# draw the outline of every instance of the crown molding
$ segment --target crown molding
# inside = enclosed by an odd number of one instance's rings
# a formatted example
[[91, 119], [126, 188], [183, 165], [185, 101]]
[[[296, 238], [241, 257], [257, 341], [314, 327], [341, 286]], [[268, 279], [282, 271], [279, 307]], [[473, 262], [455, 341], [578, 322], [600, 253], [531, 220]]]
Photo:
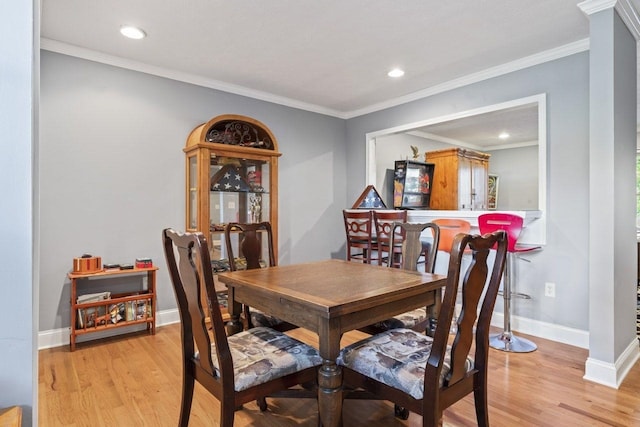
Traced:
[[587, 0], [576, 5], [588, 16], [607, 9], [614, 8], [634, 37], [637, 43], [640, 39], [640, 19], [638, 12], [629, 0]]
[[189, 73], [182, 72], [164, 67], [159, 67], [77, 46], [46, 38], [41, 38], [41, 49], [70, 56], [131, 70], [191, 84], [277, 104], [289, 107], [344, 119], [345, 113], [313, 104], [306, 103], [266, 92], [255, 90], [241, 86], [235, 85]]
[[475, 73], [403, 96], [369, 106], [362, 109], [344, 112], [279, 96], [273, 94], [223, 82], [188, 73], [151, 65], [46, 38], [41, 38], [41, 49], [109, 65], [209, 88], [302, 110], [343, 119], [349, 119], [393, 107], [488, 79], [589, 50], [589, 39], [584, 39]]
[[586, 0], [576, 5], [587, 15], [590, 15], [601, 11], [607, 9], [615, 7], [617, 0]]
[[530, 67], [536, 65], [558, 59], [578, 53], [589, 50], [589, 39], [587, 38], [565, 45], [529, 56], [475, 73], [407, 95], [346, 113], [346, 118], [351, 118], [371, 113], [410, 102], [430, 96], [462, 87], [468, 85]]

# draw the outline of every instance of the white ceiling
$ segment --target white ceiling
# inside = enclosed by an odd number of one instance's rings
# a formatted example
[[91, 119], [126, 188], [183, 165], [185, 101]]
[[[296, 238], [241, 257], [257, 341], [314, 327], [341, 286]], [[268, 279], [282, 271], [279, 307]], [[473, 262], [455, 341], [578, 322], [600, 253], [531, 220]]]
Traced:
[[[424, 0], [188, 0], [120, 0], [98, 1], [74, 0], [42, 0], [41, 32], [43, 48], [112, 63], [267, 99], [345, 118], [382, 107], [396, 100], [440, 87], [448, 82], [467, 78], [532, 56], [543, 58], [551, 52], [579, 51], [588, 48], [589, 20], [577, 6], [578, 0], [466, 0], [446, 1]], [[138, 41], [125, 39], [117, 32], [122, 24], [138, 25], [147, 32], [148, 37]], [[394, 80], [385, 75], [393, 66], [406, 69], [405, 77]]]
[[[467, 148], [486, 151], [534, 145], [538, 145], [538, 103], [533, 103], [524, 105], [482, 113], [433, 124], [406, 132], [412, 135]], [[501, 140], [498, 136], [503, 132], [510, 134], [507, 139]]]

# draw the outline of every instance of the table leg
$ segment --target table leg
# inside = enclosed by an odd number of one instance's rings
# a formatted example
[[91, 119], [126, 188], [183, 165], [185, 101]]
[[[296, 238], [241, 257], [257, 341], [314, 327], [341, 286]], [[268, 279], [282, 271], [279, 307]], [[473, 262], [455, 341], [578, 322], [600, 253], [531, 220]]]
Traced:
[[318, 372], [318, 404], [320, 419], [322, 423], [323, 427], [338, 427], [342, 425], [342, 393], [343, 379], [342, 368], [335, 363], [340, 351], [340, 342], [342, 335], [340, 327], [339, 319], [334, 318], [321, 320], [318, 331], [319, 341], [319, 352], [323, 362]]
[[234, 288], [229, 286], [228, 291], [228, 310], [230, 318], [226, 325], [227, 334], [232, 335], [241, 332], [243, 329], [243, 325], [240, 319], [240, 314], [242, 310], [242, 305], [236, 302], [234, 298]]
[[318, 372], [318, 383], [319, 387], [318, 394], [318, 404], [320, 417], [323, 427], [337, 427], [341, 425], [342, 403], [342, 369], [332, 360], [323, 359], [323, 363]]

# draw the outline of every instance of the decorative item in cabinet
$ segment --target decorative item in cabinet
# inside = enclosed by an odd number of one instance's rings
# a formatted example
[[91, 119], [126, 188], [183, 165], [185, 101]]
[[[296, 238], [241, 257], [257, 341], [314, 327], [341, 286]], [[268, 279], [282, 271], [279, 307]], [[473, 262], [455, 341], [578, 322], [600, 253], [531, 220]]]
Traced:
[[[156, 272], [159, 267], [147, 267], [122, 270], [118, 269], [106, 270], [93, 273], [83, 273], [71, 272], [67, 275], [71, 281], [71, 319], [70, 346], [71, 352], [75, 350], [77, 336], [109, 329], [140, 324], [146, 324], [148, 332], [155, 335], [156, 281]], [[139, 289], [125, 293], [117, 294], [107, 291], [78, 294], [78, 286], [88, 289], [93, 281], [104, 279], [112, 279], [116, 277], [127, 275], [131, 276], [140, 275], [146, 276], [146, 285], [142, 285]]]
[[452, 210], [486, 210], [488, 206], [488, 174], [490, 154], [475, 151], [456, 147], [448, 149], [425, 152], [425, 161], [435, 164], [435, 168], [431, 200], [431, 209]]
[[434, 174], [434, 164], [405, 160], [395, 161], [394, 180], [394, 208], [411, 209], [430, 209], [431, 188]]

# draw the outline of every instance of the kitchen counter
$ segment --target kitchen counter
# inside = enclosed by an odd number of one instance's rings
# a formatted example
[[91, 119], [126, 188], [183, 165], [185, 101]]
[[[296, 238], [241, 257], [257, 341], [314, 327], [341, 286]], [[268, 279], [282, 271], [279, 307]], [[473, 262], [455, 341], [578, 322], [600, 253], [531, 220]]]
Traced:
[[544, 212], [537, 210], [510, 210], [488, 211], [454, 210], [408, 210], [408, 222], [416, 223], [429, 222], [435, 219], [439, 218], [462, 219], [468, 221], [471, 225], [471, 233], [479, 233], [478, 224], [478, 216], [485, 213], [490, 213], [499, 212], [513, 214], [523, 218], [523, 230], [517, 243], [543, 245], [546, 243], [546, 234], [544, 216]]

